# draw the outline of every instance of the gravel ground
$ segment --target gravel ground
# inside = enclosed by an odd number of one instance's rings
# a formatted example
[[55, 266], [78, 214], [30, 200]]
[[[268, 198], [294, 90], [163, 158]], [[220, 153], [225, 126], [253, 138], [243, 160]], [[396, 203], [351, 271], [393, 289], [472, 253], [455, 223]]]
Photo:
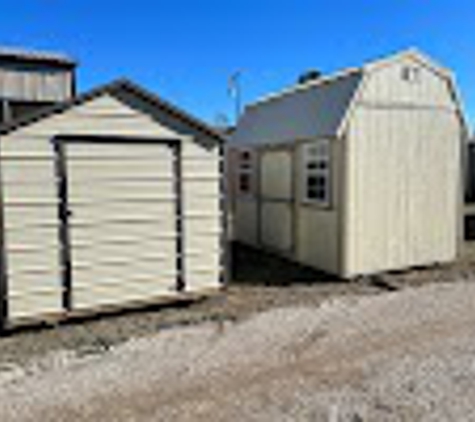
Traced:
[[168, 328], [185, 325], [193, 325], [208, 321], [214, 321], [219, 323], [246, 319], [259, 312], [271, 309], [295, 306], [318, 306], [327, 298], [351, 295], [372, 295], [394, 290], [440, 282], [450, 282], [454, 280], [471, 280], [475, 278], [475, 245], [468, 244], [461, 258], [453, 264], [361, 279], [349, 282], [290, 263], [274, 256], [243, 247], [234, 247], [234, 256], [233, 281], [225, 290], [210, 298], [195, 302], [153, 307], [71, 323], [61, 324], [40, 329], [36, 327], [15, 332], [0, 339], [0, 368], [15, 363], [26, 363], [32, 358], [40, 356], [56, 350], [70, 350], [79, 355], [100, 353], [131, 338], [149, 336]]
[[[474, 403], [475, 343], [474, 339], [475, 305], [470, 298], [475, 298], [475, 246], [468, 244], [459, 260], [453, 264], [389, 274], [346, 282], [243, 247], [234, 249], [233, 281], [223, 292], [202, 301], [165, 307], [156, 307], [40, 329], [25, 329], [0, 338], [0, 402], [10, 404], [0, 409], [0, 421], [113, 420], [121, 421], [174, 420], [232, 420], [384, 421], [473, 421], [470, 403]], [[119, 409], [108, 405], [111, 401], [125, 404]]]
[[373, 296], [351, 296], [326, 300], [319, 308], [302, 306], [269, 310], [255, 315], [243, 321], [212, 323], [163, 331], [152, 336], [130, 340], [101, 354], [81, 356], [66, 351], [53, 353], [24, 366], [12, 366], [0, 376], [1, 421], [179, 421], [319, 421], [342, 422], [373, 421], [471, 421], [475, 417], [475, 283], [438, 284]]

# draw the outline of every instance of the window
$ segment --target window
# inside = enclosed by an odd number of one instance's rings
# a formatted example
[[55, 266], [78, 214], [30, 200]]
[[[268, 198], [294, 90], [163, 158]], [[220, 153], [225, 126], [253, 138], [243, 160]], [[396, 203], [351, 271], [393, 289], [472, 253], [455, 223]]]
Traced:
[[304, 176], [303, 185], [303, 197], [305, 201], [316, 203], [323, 205], [329, 205], [330, 201], [330, 146], [328, 140], [321, 140], [307, 144], [303, 146], [303, 172]]
[[415, 83], [419, 82], [420, 78], [420, 69], [416, 67], [410, 66], [406, 66], [402, 68], [402, 79], [408, 82]]
[[249, 195], [252, 191], [252, 185], [253, 163], [253, 153], [249, 150], [243, 150], [238, 152], [238, 170], [237, 174], [238, 180], [237, 185], [238, 193], [242, 195]]

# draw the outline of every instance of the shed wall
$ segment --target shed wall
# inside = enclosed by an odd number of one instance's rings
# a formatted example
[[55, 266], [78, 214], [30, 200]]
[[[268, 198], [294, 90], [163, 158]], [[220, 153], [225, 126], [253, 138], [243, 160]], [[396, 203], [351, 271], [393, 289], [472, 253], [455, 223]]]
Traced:
[[303, 167], [302, 142], [288, 143], [267, 148], [256, 147], [257, 167], [260, 171], [256, 183], [258, 184], [255, 196], [241, 196], [234, 192], [234, 230], [236, 239], [253, 246], [263, 247], [276, 253], [304, 264], [332, 273], [338, 274], [340, 270], [339, 218], [341, 187], [342, 142], [331, 141], [331, 202], [329, 206], [320, 206], [306, 202], [303, 195]]
[[303, 197], [302, 180], [303, 166], [302, 143], [297, 149], [297, 173], [296, 178], [298, 183], [295, 222], [296, 226], [296, 244], [295, 259], [303, 264], [334, 274], [340, 274], [341, 269], [340, 254], [340, 234], [341, 188], [341, 175], [343, 171], [342, 150], [343, 146], [341, 140], [334, 139], [330, 144], [331, 149], [330, 202], [329, 207], [323, 207], [305, 202]]
[[435, 263], [453, 260], [456, 255], [458, 232], [458, 205], [460, 169], [460, 124], [456, 113], [446, 110], [402, 109], [367, 108], [359, 107], [353, 118], [348, 137], [348, 166], [346, 216], [346, 275], [354, 275]]
[[[137, 110], [130, 108], [108, 94], [62, 113], [32, 124], [1, 138], [1, 167], [5, 200], [5, 238], [7, 259], [9, 318], [36, 317], [49, 312], [61, 313], [61, 271], [59, 258], [58, 223], [58, 203], [55, 173], [55, 159], [51, 139], [58, 134], [77, 135], [98, 135], [116, 137], [182, 139], [182, 186], [184, 195], [185, 267], [185, 277], [190, 291], [208, 287], [218, 287], [222, 269], [221, 256], [222, 252], [221, 243], [223, 232], [221, 221], [220, 193], [221, 167], [219, 146], [211, 143], [206, 148], [189, 137], [170, 129]], [[132, 195], [149, 194], [147, 187], [135, 186]], [[126, 207], [123, 211], [132, 217], [136, 214], [133, 207]], [[96, 212], [91, 218], [99, 217]]]
[[[361, 102], [375, 103], [388, 105], [389, 104], [409, 104], [413, 107], [447, 107], [451, 109], [455, 108], [454, 99], [450, 90], [450, 85], [433, 69], [410, 57], [405, 57], [400, 59], [378, 67], [373, 71], [369, 71], [363, 92], [360, 98]], [[413, 75], [414, 79], [411, 83], [404, 79], [403, 73], [406, 68], [417, 68], [417, 75]]]

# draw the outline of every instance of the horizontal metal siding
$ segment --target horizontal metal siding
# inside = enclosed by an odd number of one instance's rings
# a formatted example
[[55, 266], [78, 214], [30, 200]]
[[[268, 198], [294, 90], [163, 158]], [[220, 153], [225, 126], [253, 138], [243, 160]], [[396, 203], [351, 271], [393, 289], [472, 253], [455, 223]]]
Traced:
[[[6, 237], [7, 255], [14, 253], [12, 272], [31, 268], [31, 273], [10, 277], [9, 284], [10, 320], [21, 316], [38, 317], [47, 312], [62, 312], [62, 293], [59, 264], [56, 185], [53, 150], [50, 139], [60, 134], [118, 136], [130, 136], [138, 138], [182, 138], [179, 133], [129, 107], [112, 97], [106, 95], [85, 104], [20, 129], [2, 138], [2, 168], [5, 160], [8, 166], [4, 187], [10, 202], [6, 210]], [[80, 196], [70, 198], [76, 211], [75, 218], [74, 255], [79, 266], [98, 262], [93, 259], [122, 259], [128, 250], [127, 258], [134, 259], [143, 258], [143, 262], [130, 267], [138, 284], [123, 286], [122, 299], [133, 300], [164, 294], [177, 294], [167, 288], [176, 281], [175, 264], [149, 268], [145, 262], [150, 258], [149, 251], [156, 251], [157, 264], [165, 257], [175, 256], [177, 236], [175, 225], [167, 224], [175, 221], [175, 214], [169, 205], [174, 196], [170, 191], [160, 192], [172, 179], [169, 173], [171, 163], [166, 159], [157, 166], [137, 148], [116, 145], [96, 159], [96, 152], [90, 147], [76, 149], [76, 159], [71, 165], [74, 176], [72, 183]], [[217, 287], [220, 278], [223, 228], [218, 222], [221, 215], [219, 184], [221, 180], [219, 149], [205, 145], [215, 145], [215, 141], [199, 143], [187, 135], [183, 148], [183, 185], [188, 194], [185, 212], [189, 219], [185, 253], [191, 264], [186, 267], [189, 288], [198, 290], [202, 287]], [[101, 275], [105, 276], [102, 284], [88, 278], [87, 283], [79, 283], [75, 298], [86, 307], [118, 302], [114, 294], [123, 279], [116, 279], [117, 273], [106, 273], [101, 265]], [[107, 157], [119, 164], [99, 165], [90, 163]], [[38, 274], [35, 268], [49, 265], [50, 273]], [[148, 223], [153, 216], [158, 230], [151, 230]], [[119, 216], [118, 221], [103, 221], [107, 215]], [[92, 228], [98, 224], [102, 227], [100, 235]], [[137, 238], [144, 252], [136, 249]], [[168, 281], [164, 287], [162, 274]], [[95, 188], [82, 187], [89, 183]], [[157, 277], [149, 277], [152, 270]], [[123, 168], [131, 170], [124, 175]], [[117, 193], [123, 197], [113, 199]], [[91, 207], [91, 202], [101, 203]], [[134, 224], [137, 219], [144, 223]], [[95, 283], [92, 289], [89, 281]]]
[[[72, 253], [73, 308], [82, 308], [105, 304], [120, 304], [132, 300], [145, 300], [174, 289], [176, 281], [176, 252], [174, 172], [173, 168], [174, 154], [170, 146], [157, 144], [116, 144], [112, 142], [99, 144], [73, 143], [66, 145], [69, 208], [71, 209], [70, 230]], [[133, 181], [138, 176], [141, 181], [128, 189], [124, 187], [123, 180]], [[142, 242], [142, 236], [147, 236], [147, 243]], [[117, 236], [121, 236], [122, 242], [117, 242]], [[84, 246], [89, 239], [89, 247]]]
[[221, 178], [221, 160], [219, 146], [203, 147], [198, 144], [185, 142], [182, 146], [182, 177], [184, 232], [185, 278], [187, 291], [191, 291], [209, 287], [218, 287], [222, 269], [222, 256], [224, 252], [222, 248], [223, 232], [221, 201], [223, 193], [220, 188]]
[[[117, 136], [125, 136], [138, 138], [145, 137], [156, 139], [161, 137], [166, 138], [180, 138], [180, 135], [148, 116], [138, 113], [126, 112], [130, 117], [123, 117], [124, 110], [131, 110], [118, 100], [109, 95], [104, 95], [84, 104], [71, 109], [63, 113], [54, 115], [47, 119], [26, 126], [18, 130], [10, 136], [17, 138], [28, 137], [42, 137], [46, 140], [58, 134]], [[97, 110], [101, 110], [99, 115], [94, 116]]]
[[5, 240], [8, 274], [8, 294], [9, 318], [30, 317], [40, 314], [61, 312], [61, 296], [62, 292], [59, 263], [59, 247], [57, 227], [57, 200], [53, 150], [48, 142], [40, 142], [35, 138], [25, 138], [20, 142], [8, 137], [2, 138], [1, 159], [5, 213]]

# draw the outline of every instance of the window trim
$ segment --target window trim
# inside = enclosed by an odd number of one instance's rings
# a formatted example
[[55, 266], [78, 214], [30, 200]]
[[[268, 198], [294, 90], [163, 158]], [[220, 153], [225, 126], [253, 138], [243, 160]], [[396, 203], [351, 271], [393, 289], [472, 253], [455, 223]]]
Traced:
[[[328, 209], [332, 207], [333, 192], [332, 159], [331, 139], [323, 138], [303, 143], [301, 149], [301, 167], [300, 188], [301, 204], [316, 207], [323, 209]], [[324, 188], [325, 193], [324, 198], [311, 198], [308, 194], [308, 183], [310, 177], [325, 177]], [[310, 149], [320, 149], [320, 155], [317, 152], [314, 158], [310, 158]], [[320, 163], [326, 163], [325, 168], [321, 168]], [[313, 164], [315, 168], [309, 169], [309, 164]], [[321, 154], [321, 150], [325, 150], [325, 154]]]
[[[255, 176], [256, 172], [255, 168], [256, 164], [255, 155], [255, 151], [251, 148], [240, 148], [236, 150], [237, 159], [236, 159], [237, 163], [235, 177], [235, 187], [238, 197], [249, 197], [254, 195], [255, 189]], [[241, 188], [241, 176], [247, 176], [248, 180], [248, 190], [246, 191]], [[248, 153], [248, 158], [243, 162], [243, 156]]]

